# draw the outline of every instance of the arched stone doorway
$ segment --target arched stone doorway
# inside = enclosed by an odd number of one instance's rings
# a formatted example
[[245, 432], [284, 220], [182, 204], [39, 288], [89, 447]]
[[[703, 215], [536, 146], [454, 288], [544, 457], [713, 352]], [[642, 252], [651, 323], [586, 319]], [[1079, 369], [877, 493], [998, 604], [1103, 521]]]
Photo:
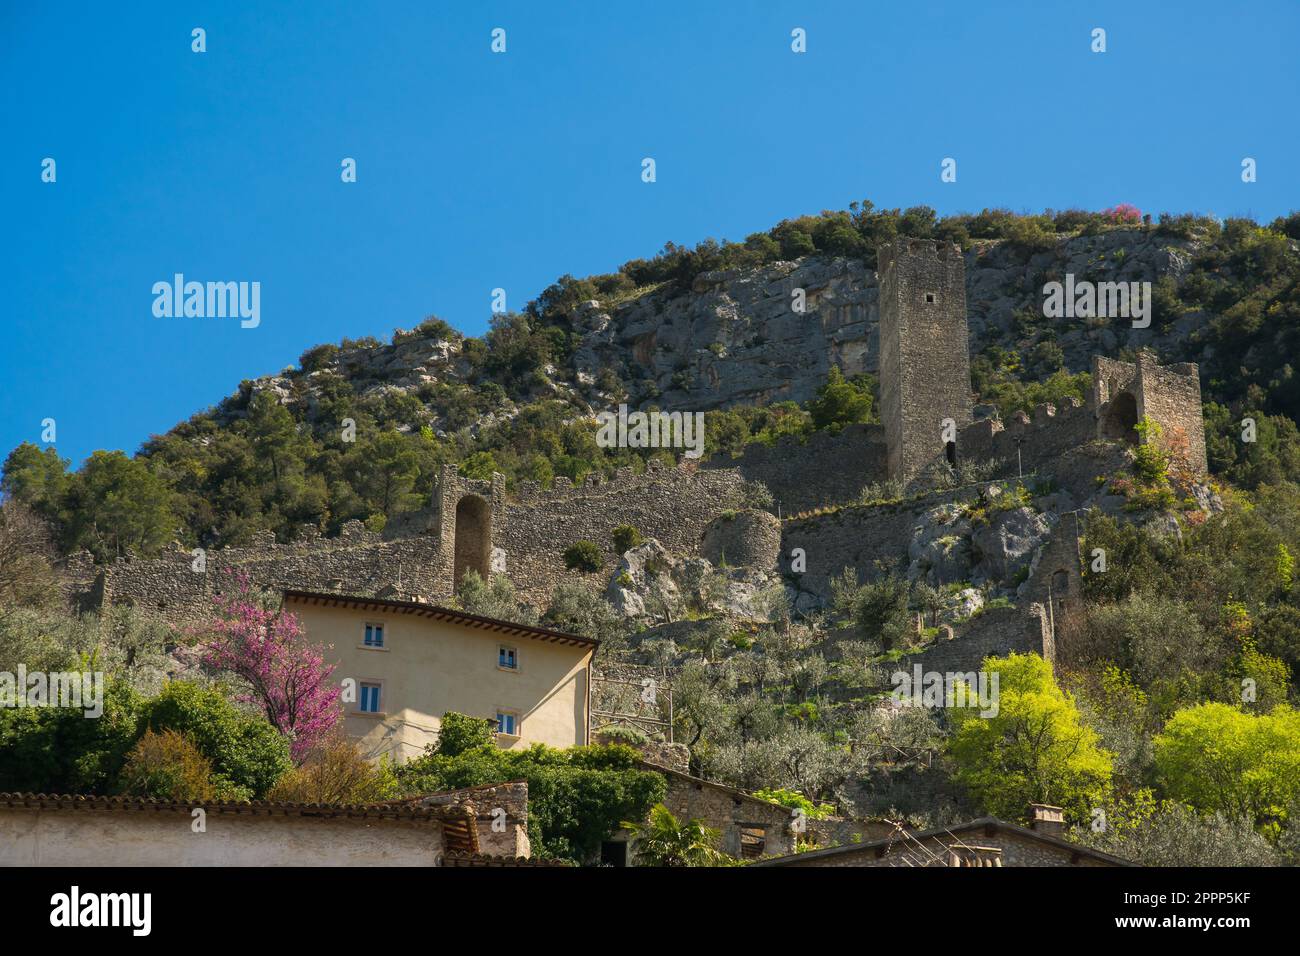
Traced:
[[466, 495], [457, 502], [455, 514], [454, 563], [454, 586], [459, 586], [466, 571], [473, 568], [485, 581], [489, 578], [492, 534], [492, 522], [491, 507], [485, 499], [477, 495]]
[[1121, 392], [1112, 398], [1104, 419], [1102, 433], [1104, 438], [1121, 440], [1134, 444], [1138, 444], [1138, 434], [1136, 430], [1138, 420], [1136, 400], [1130, 392]]
[[1058, 569], [1051, 575], [1051, 597], [1056, 609], [1060, 611], [1069, 595], [1070, 577], [1068, 571], [1064, 569]]

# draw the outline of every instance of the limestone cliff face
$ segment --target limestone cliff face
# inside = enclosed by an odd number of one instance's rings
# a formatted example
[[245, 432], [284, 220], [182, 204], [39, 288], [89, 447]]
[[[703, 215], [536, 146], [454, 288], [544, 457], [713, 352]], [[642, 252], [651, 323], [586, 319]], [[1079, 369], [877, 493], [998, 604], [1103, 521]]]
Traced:
[[[566, 317], [578, 340], [571, 367], [547, 367], [547, 383], [516, 399], [565, 397], [582, 410], [595, 411], [617, 403], [620, 394], [601, 390], [612, 372], [626, 391], [628, 404], [674, 410], [705, 410], [788, 400], [805, 402], [825, 380], [830, 364], [838, 364], [847, 375], [878, 372], [878, 293], [874, 262], [837, 258], [809, 257], [753, 269], [701, 273], [687, 290], [662, 288], [620, 303], [583, 302]], [[1029, 339], [1054, 341], [1070, 371], [1086, 371], [1093, 354], [1111, 355], [1145, 346], [1155, 347], [1166, 360], [1202, 361], [1210, 357], [1195, 346], [1195, 331], [1212, 317], [1193, 312], [1166, 326], [1135, 329], [1123, 319], [1042, 318], [1043, 283], [1073, 274], [1077, 280], [1155, 282], [1165, 275], [1180, 281], [1197, 249], [1196, 244], [1133, 228], [1061, 239], [1054, 250], [1028, 255], [1005, 242], [981, 241], [965, 254], [970, 353], [978, 354], [991, 344], [1024, 350]], [[415, 393], [423, 386], [469, 382], [473, 373], [460, 341], [404, 332], [394, 344], [341, 350], [328, 369], [346, 376], [363, 396], [391, 391]], [[274, 391], [285, 403], [306, 402], [309, 412], [320, 398], [314, 382], [324, 373], [286, 372], [245, 383], [245, 388]], [[1032, 367], [1033, 358], [1025, 355], [1030, 375], [1049, 375], [1055, 366]], [[805, 312], [793, 309], [795, 290], [803, 290]], [[509, 401], [492, 416], [513, 415]]]
[[[607, 313], [598, 302], [585, 303], [574, 316], [574, 324], [585, 333], [574, 362], [579, 376], [594, 375], [606, 366], [617, 372], [637, 401], [653, 401], [666, 409], [704, 410], [735, 405], [807, 400], [825, 380], [830, 364], [838, 364], [848, 375], [874, 370], [876, 299], [875, 272], [859, 260], [808, 258], [795, 262], [779, 262], [759, 270], [707, 272], [697, 276], [690, 291], [670, 298], [654, 293]], [[803, 289], [805, 312], [793, 310], [794, 290]]]
[[[702, 273], [688, 292], [668, 296], [658, 292], [607, 311], [594, 300], [577, 308], [572, 322], [584, 337], [574, 363], [580, 379], [590, 381], [603, 368], [612, 368], [629, 388], [633, 400], [670, 409], [702, 410], [785, 400], [806, 401], [824, 381], [829, 364], [838, 364], [847, 375], [878, 371], [878, 293], [874, 263], [811, 257], [754, 270]], [[1180, 279], [1194, 251], [1192, 244], [1136, 229], [1063, 239], [1054, 250], [1027, 257], [1004, 243], [980, 242], [965, 255], [971, 353], [977, 354], [990, 344], [1013, 347], [1024, 334], [1017, 326], [1017, 314], [1030, 310], [1041, 317], [1044, 282], [1069, 274], [1094, 281], [1157, 281], [1162, 275]], [[1092, 356], [1148, 346], [1183, 359], [1188, 334], [1209, 316], [1191, 314], [1167, 329], [1133, 329], [1129, 321], [1092, 319], [1041, 320], [1052, 330], [1070, 371], [1086, 371]], [[807, 312], [794, 312], [792, 292], [804, 289]]]

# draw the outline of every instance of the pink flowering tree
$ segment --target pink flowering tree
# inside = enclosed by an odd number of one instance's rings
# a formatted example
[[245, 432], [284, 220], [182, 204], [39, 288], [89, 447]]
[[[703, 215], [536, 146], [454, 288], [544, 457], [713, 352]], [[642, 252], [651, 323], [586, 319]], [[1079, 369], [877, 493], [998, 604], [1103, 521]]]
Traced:
[[1142, 221], [1142, 213], [1135, 205], [1127, 203], [1120, 203], [1114, 207], [1104, 210], [1102, 214], [1114, 223], [1124, 225], [1136, 224]]
[[266, 609], [251, 590], [247, 578], [238, 574], [230, 580], [235, 585], [217, 599], [218, 615], [209, 627], [210, 636], [203, 645], [203, 662], [210, 667], [236, 674], [245, 680], [252, 691], [239, 699], [259, 705], [270, 722], [290, 739], [292, 758], [298, 763], [335, 728], [341, 715], [341, 688], [329, 679], [335, 667], [326, 663], [319, 648], [306, 640], [296, 615]]

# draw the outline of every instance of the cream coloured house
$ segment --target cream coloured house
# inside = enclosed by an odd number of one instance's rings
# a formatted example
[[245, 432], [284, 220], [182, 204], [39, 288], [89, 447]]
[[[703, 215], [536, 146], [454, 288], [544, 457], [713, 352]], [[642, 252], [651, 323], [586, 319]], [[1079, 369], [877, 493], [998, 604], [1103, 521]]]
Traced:
[[441, 715], [450, 711], [491, 719], [497, 726], [497, 741], [504, 748], [523, 748], [535, 743], [566, 747], [588, 743], [591, 662], [598, 642], [562, 632], [482, 617], [417, 601], [358, 597], [339, 594], [284, 590], [282, 608], [300, 618], [307, 638], [327, 647], [326, 660], [336, 665], [333, 677], [355, 693], [345, 695], [345, 729], [371, 758], [387, 754], [400, 762], [421, 754], [426, 746], [436, 741]]

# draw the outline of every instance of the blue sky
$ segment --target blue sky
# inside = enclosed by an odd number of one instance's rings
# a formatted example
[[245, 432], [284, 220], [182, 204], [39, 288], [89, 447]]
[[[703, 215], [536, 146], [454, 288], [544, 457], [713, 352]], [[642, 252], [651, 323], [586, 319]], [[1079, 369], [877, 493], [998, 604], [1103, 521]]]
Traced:
[[[5, 227], [0, 233], [0, 456], [22, 440], [39, 440], [42, 418], [56, 419], [60, 452], [78, 462], [98, 447], [128, 450], [234, 391], [240, 380], [280, 370], [318, 342], [392, 333], [435, 313], [470, 335], [485, 330], [493, 287], [518, 309], [559, 275], [601, 273], [674, 242], [742, 237], [784, 219], [869, 198], [882, 206], [932, 205], [942, 213], [1005, 206], [1020, 211], [1133, 203], [1145, 211], [1194, 211], [1268, 219], [1300, 207], [1297, 44], [1300, 8], [1295, 2], [1217, 3], [1014, 3], [754, 2], [296, 3], [17, 4], [0, 4], [0, 205]], [[190, 279], [260, 281], [261, 326], [243, 330], [236, 319], [155, 319], [151, 286], [181, 271]], [[940, 183], [942, 158], [958, 159], [958, 182]], [[1243, 156], [1258, 160], [1258, 182], [1240, 182]], [[340, 182], [342, 158], [357, 159], [358, 182]], [[1092, 28], [1107, 30], [1107, 53], [1090, 52]], [[807, 54], [792, 54], [790, 31], [807, 30]], [[191, 53], [192, 28], [207, 30], [207, 53]], [[490, 52], [492, 28], [506, 29], [507, 53]], [[656, 158], [657, 183], [640, 181], [644, 156]], [[57, 160], [57, 183], [41, 183], [43, 158]]]

